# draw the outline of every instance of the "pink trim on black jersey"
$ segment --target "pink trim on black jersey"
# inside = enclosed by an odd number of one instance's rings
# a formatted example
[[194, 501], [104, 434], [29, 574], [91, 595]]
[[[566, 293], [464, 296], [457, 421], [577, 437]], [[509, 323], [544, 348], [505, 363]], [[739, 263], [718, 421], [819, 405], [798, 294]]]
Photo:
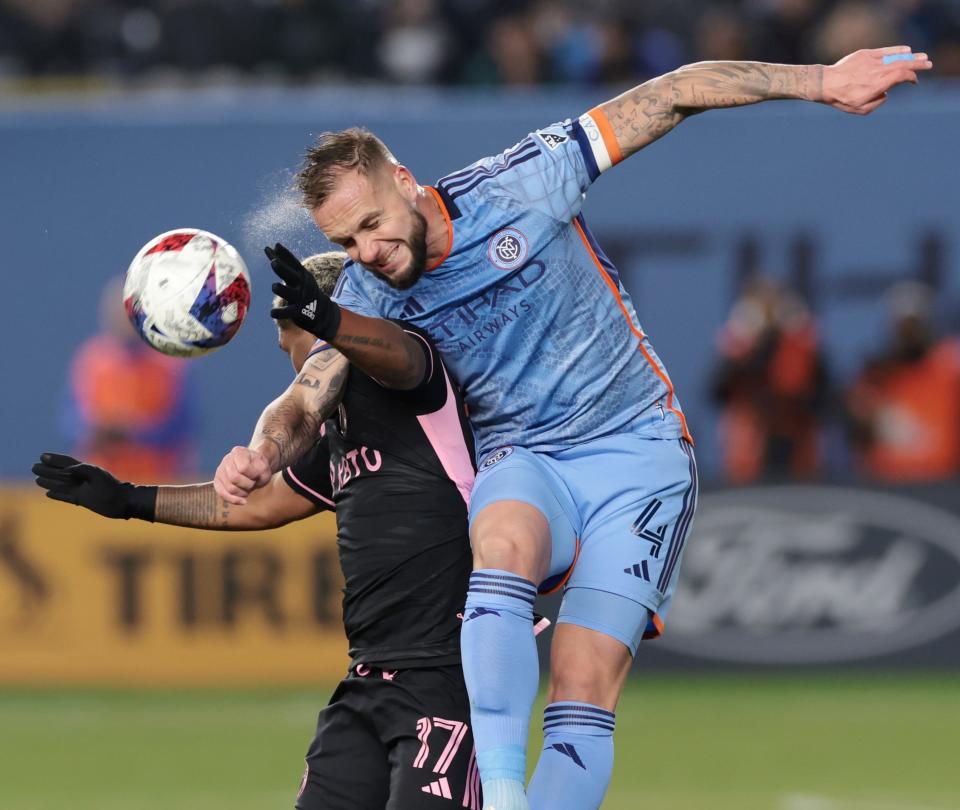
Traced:
[[421, 340], [427, 348], [427, 355], [430, 360], [430, 364], [429, 371], [425, 375], [422, 382], [426, 382], [432, 379], [434, 371], [433, 353], [427, 340], [417, 333], [409, 330], [402, 330], [407, 334], [411, 335]]
[[476, 750], [475, 746], [471, 753], [467, 771], [465, 791], [462, 802], [462, 807], [472, 810], [480, 810], [481, 785], [479, 777], [479, 772], [476, 761]]
[[331, 508], [335, 510], [336, 506], [334, 502], [314, 490], [299, 480], [293, 471], [292, 467], [287, 467], [287, 472], [288, 474], [295, 484]]
[[455, 395], [446, 369], [441, 366], [446, 384], [446, 401], [442, 408], [432, 413], [418, 416], [418, 422], [450, 480], [456, 485], [465, 502], [469, 507], [469, 499], [475, 476], [472, 458], [464, 434], [458, 411], [458, 401]]

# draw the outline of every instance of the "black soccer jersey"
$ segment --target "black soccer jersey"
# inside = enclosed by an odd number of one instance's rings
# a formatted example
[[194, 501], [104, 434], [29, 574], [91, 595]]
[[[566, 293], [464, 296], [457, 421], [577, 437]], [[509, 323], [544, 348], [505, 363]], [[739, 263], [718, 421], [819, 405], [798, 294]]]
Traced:
[[[472, 435], [460, 397], [429, 338], [417, 328], [397, 322], [422, 344], [427, 364], [424, 382], [411, 391], [389, 390], [351, 365], [339, 413], [325, 423], [321, 438], [308, 454], [283, 472], [286, 483], [322, 508], [336, 508], [339, 556], [345, 579], [343, 606], [344, 623], [354, 663], [397, 668], [446, 665], [459, 662], [460, 619], [471, 569], [471, 555], [467, 527], [467, 502], [474, 475]], [[314, 352], [333, 350], [319, 342]]]

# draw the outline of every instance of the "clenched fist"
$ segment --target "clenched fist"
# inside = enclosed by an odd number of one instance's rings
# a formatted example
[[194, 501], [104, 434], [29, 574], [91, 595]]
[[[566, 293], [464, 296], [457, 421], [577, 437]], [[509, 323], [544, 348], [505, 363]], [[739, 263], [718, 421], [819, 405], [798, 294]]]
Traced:
[[249, 448], [236, 446], [223, 459], [217, 469], [214, 479], [214, 489], [219, 496], [231, 504], [246, 505], [248, 494], [268, 484], [273, 474], [269, 460], [263, 453]]

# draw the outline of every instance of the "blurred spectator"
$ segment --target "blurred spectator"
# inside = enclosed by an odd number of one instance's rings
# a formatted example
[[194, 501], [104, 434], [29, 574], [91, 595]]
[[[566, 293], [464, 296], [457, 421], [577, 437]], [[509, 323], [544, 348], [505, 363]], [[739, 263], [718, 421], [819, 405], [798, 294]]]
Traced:
[[387, 78], [402, 83], [435, 83], [440, 79], [447, 57], [449, 36], [434, 0], [399, 0], [391, 6], [390, 19], [379, 46], [380, 59], [386, 70]]
[[498, 83], [510, 86], [533, 85], [542, 78], [542, 54], [529, 17], [526, 13], [501, 17], [494, 21], [489, 30], [487, 47], [494, 66]]
[[821, 419], [827, 399], [827, 375], [813, 318], [801, 299], [789, 290], [780, 289], [767, 279], [759, 278], [749, 283], [718, 335], [719, 362], [713, 374], [712, 395], [723, 408], [718, 428], [726, 478], [741, 485], [762, 478], [810, 478], [818, 472], [821, 461], [820, 435]]
[[697, 22], [695, 36], [695, 48], [699, 59], [712, 61], [721, 60], [748, 60], [756, 56], [749, 51], [749, 22], [735, 5], [715, 5], [706, 9]]
[[849, 0], [839, 3], [828, 15], [815, 37], [815, 59], [826, 64], [831, 64], [857, 49], [877, 47], [881, 44], [897, 44], [899, 40], [890, 7], [884, 4], [862, 0]]
[[187, 363], [161, 354], [140, 339], [127, 319], [122, 302], [122, 281], [116, 278], [104, 288], [100, 310], [101, 332], [84, 342], [78, 349], [71, 363], [64, 423], [74, 454], [86, 461], [109, 469], [120, 478], [137, 482], [171, 481], [186, 477], [194, 473], [195, 395], [187, 377]]
[[761, 32], [756, 40], [756, 52], [753, 57], [764, 61], [773, 61], [791, 64], [807, 63], [813, 60], [810, 39], [825, 5], [831, 5], [820, 0], [756, 0], [755, 9]]
[[373, 80], [406, 83], [493, 83], [523, 85], [545, 82], [628, 83], [668, 71], [683, 63], [706, 59], [753, 59], [792, 63], [835, 60], [856, 48], [904, 42], [932, 54], [939, 75], [960, 75], [960, 4], [955, 0], [683, 0], [640, 3], [621, 0], [401, 0], [17, 0], [0, 0], [0, 75], [111, 78], [149, 77], [154, 73], [200, 79], [244, 73], [298, 81], [308, 78], [330, 81]]
[[890, 481], [924, 481], [954, 476], [960, 473], [960, 338], [937, 338], [931, 323], [932, 290], [919, 282], [907, 282], [893, 288], [890, 293], [891, 329], [889, 344], [880, 355], [867, 362], [846, 397], [847, 419], [851, 440], [864, 472], [876, 479]]

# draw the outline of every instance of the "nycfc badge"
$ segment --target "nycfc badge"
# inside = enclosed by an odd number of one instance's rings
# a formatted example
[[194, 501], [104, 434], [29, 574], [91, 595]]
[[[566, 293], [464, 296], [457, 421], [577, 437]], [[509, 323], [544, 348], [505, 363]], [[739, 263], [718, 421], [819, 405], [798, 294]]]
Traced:
[[479, 469], [483, 470], [487, 469], [510, 455], [514, 452], [514, 448], [511, 446], [506, 446], [497, 449], [482, 462]]
[[527, 256], [527, 241], [525, 236], [518, 230], [514, 228], [505, 228], [494, 235], [489, 244], [488, 255], [492, 264], [503, 270], [512, 270], [522, 265]]

